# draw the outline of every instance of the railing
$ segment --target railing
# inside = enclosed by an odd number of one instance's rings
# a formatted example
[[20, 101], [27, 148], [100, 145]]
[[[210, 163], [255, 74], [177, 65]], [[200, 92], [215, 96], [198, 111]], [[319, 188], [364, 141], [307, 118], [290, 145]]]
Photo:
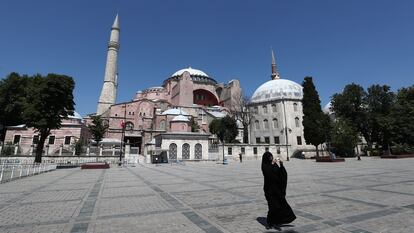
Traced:
[[0, 183], [5, 182], [24, 177], [38, 174], [54, 170], [56, 169], [56, 164], [25, 164], [7, 163], [3, 163], [1, 164], [0, 165]]

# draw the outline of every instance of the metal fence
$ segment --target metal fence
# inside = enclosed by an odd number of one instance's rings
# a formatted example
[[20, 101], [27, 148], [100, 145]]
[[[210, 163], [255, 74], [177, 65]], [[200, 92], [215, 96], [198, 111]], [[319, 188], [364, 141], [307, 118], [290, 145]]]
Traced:
[[51, 171], [56, 169], [56, 164], [27, 164], [9, 163], [5, 161], [3, 161], [0, 165], [0, 183], [20, 178], [34, 175], [42, 173]]

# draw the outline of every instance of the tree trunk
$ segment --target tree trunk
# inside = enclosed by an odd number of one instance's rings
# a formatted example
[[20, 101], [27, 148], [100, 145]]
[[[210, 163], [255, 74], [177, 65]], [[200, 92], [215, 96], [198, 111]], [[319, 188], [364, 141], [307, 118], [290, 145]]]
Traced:
[[316, 147], [316, 157], [319, 158], [319, 152], [318, 145], [314, 146]]
[[223, 164], [225, 164], [225, 151], [224, 146], [225, 148], [224, 144], [224, 140], [222, 143], [222, 146], [223, 150], [222, 148], [223, 156]]
[[7, 129], [6, 128], [4, 125], [3, 127], [0, 131], [0, 142], [4, 142], [6, 134]]
[[46, 139], [49, 134], [50, 131], [49, 130], [45, 132], [41, 132], [40, 137], [38, 144], [36, 148], [35, 163], [40, 163], [42, 162], [42, 158], [43, 150]]
[[249, 134], [248, 130], [248, 126], [244, 126], [243, 129], [243, 143], [249, 143], [248, 141], [249, 135], [247, 134]]

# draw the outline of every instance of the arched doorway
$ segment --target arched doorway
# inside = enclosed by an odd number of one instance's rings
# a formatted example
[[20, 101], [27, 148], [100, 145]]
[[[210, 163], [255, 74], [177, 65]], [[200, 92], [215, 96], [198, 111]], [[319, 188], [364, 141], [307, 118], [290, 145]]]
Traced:
[[183, 144], [182, 149], [182, 159], [190, 159], [190, 145], [188, 143], [184, 143], [186, 144]]
[[177, 145], [175, 143], [171, 143], [173, 144], [170, 144], [169, 149], [169, 160], [177, 160]]
[[195, 159], [202, 159], [202, 145], [198, 143], [195, 145], [195, 150], [194, 148], [195, 154], [194, 152], [195, 156]]

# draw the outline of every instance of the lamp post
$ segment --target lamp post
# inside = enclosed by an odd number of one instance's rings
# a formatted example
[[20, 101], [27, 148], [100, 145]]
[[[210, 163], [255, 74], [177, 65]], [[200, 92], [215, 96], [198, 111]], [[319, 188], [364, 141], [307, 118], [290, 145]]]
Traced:
[[284, 123], [285, 139], [286, 149], [287, 157], [287, 161], [289, 161], [288, 144], [288, 129], [287, 124], [286, 111], [285, 107], [284, 98], [282, 97], [283, 113], [284, 117], [284, 121], [285, 125]]
[[125, 135], [126, 119], [126, 103], [121, 107], [124, 108], [124, 118], [122, 123], [121, 124], [121, 144], [119, 159], [119, 164], [117, 165], [121, 166], [122, 164], [123, 147], [123, 142]]

